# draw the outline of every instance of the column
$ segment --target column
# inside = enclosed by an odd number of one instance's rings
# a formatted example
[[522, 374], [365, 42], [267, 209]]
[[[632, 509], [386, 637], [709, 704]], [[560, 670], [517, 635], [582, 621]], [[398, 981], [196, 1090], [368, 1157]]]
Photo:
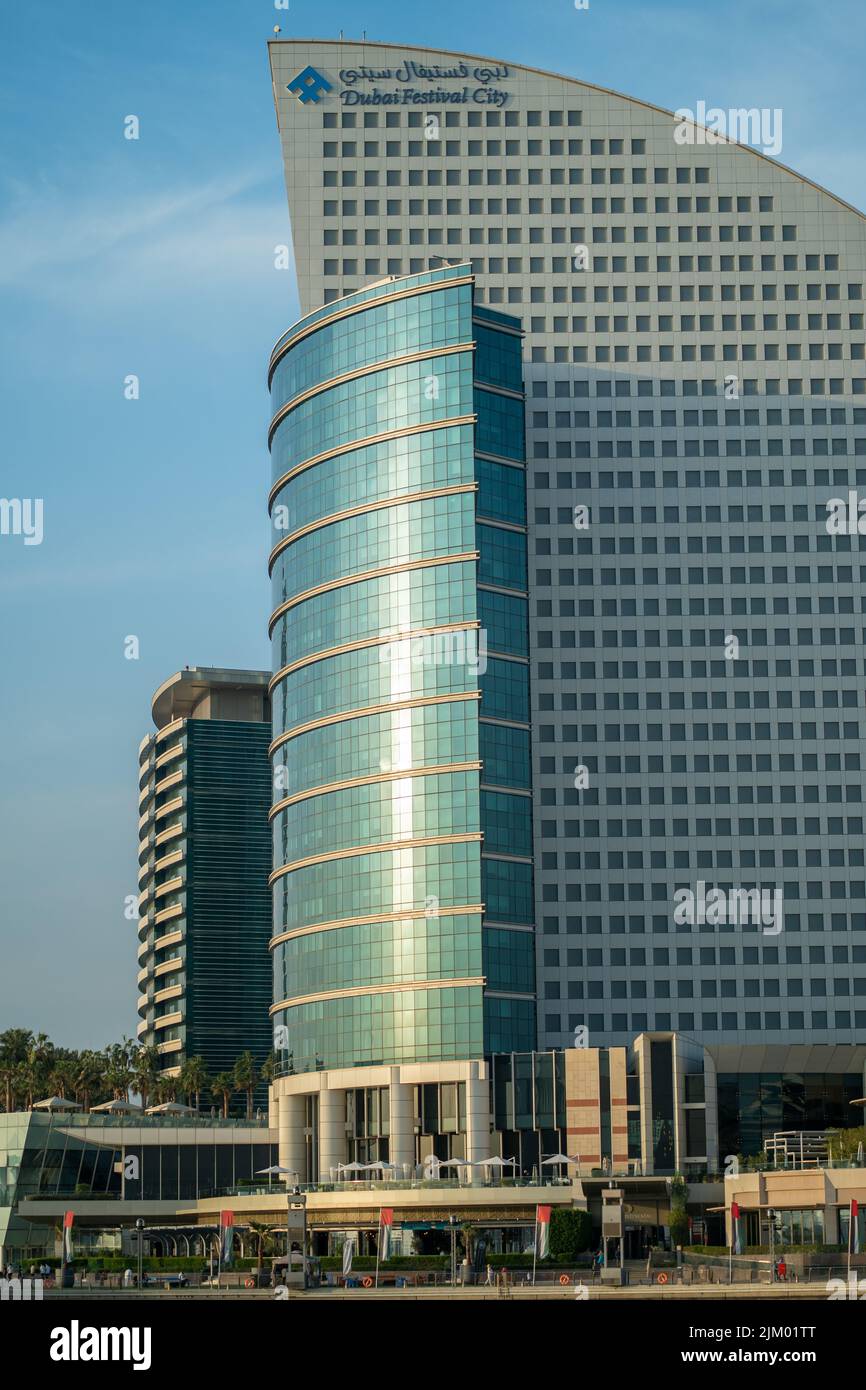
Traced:
[[347, 1160], [346, 1117], [346, 1095], [344, 1090], [329, 1090], [324, 1076], [319, 1094], [319, 1167], [318, 1182], [328, 1182], [332, 1180], [331, 1170]]
[[[484, 1074], [484, 1063], [474, 1061], [469, 1064], [469, 1076], [466, 1082], [466, 1156], [470, 1163], [491, 1157], [490, 1112], [489, 1083]], [[473, 1171], [473, 1177], [483, 1174], [483, 1170], [478, 1169]]]
[[390, 1072], [389, 1097], [390, 1109], [390, 1126], [389, 1153], [390, 1161], [397, 1165], [397, 1177], [404, 1178], [403, 1165], [414, 1166], [416, 1160], [415, 1151], [413, 1089], [411, 1085], [400, 1082], [400, 1067], [391, 1067]]
[[[278, 1095], [278, 1141], [279, 1165], [298, 1174], [298, 1184], [307, 1181], [306, 1165], [307, 1155], [304, 1130], [306, 1099], [304, 1095], [290, 1093]], [[291, 1184], [295, 1179], [288, 1175], [287, 1180]]]

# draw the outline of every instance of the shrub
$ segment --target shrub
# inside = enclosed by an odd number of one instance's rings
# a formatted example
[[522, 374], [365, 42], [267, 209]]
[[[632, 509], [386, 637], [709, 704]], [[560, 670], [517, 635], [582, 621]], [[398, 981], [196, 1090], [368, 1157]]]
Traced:
[[575, 1259], [579, 1253], [587, 1250], [591, 1236], [591, 1219], [588, 1212], [574, 1208], [555, 1208], [551, 1214], [550, 1243], [550, 1253], [552, 1257], [566, 1259]]

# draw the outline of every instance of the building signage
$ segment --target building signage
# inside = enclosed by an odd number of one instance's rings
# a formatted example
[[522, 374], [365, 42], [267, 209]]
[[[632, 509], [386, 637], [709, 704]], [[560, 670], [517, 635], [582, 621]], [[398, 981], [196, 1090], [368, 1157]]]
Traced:
[[472, 65], [462, 62], [452, 66], [427, 65], [406, 59], [394, 68], [348, 68], [340, 71], [340, 99], [344, 106], [382, 106], [471, 104], [499, 107], [506, 105], [510, 94], [496, 84], [509, 78], [509, 68], [504, 65]]

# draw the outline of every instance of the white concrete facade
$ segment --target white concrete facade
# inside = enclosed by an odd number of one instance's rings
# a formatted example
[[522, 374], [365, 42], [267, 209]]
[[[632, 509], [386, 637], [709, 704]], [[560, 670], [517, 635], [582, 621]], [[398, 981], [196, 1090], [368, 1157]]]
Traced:
[[[472, 1164], [491, 1156], [491, 1120], [488, 1073], [483, 1059], [466, 1061], [332, 1070], [279, 1077], [271, 1085], [270, 1124], [279, 1134], [279, 1165], [297, 1174], [299, 1183], [332, 1181], [337, 1167], [348, 1160], [347, 1098], [348, 1091], [382, 1087], [388, 1090], [390, 1103], [389, 1161], [398, 1165], [398, 1170], [424, 1160], [427, 1154], [416, 1155], [416, 1118], [414, 1113], [413, 1088], [420, 1084], [463, 1082], [466, 1087], [466, 1160]], [[317, 1132], [310, 1146], [306, 1125], [306, 1100], [315, 1096]], [[310, 1172], [307, 1154], [317, 1153], [316, 1172]]]

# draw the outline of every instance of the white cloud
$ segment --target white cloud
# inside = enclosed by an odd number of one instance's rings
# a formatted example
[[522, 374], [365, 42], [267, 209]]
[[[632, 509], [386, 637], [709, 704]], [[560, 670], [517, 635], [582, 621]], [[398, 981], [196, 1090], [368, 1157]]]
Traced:
[[202, 182], [192, 187], [151, 190], [136, 186], [115, 191], [105, 176], [102, 191], [87, 195], [57, 187], [16, 188], [11, 207], [0, 223], [0, 282], [36, 298], [83, 311], [109, 303], [139, 301], [170, 287], [195, 288], [197, 283], [213, 291], [216, 276], [221, 289], [249, 284], [273, 269], [273, 247], [290, 240], [284, 200], [275, 193], [262, 194], [264, 176], [256, 170]]

